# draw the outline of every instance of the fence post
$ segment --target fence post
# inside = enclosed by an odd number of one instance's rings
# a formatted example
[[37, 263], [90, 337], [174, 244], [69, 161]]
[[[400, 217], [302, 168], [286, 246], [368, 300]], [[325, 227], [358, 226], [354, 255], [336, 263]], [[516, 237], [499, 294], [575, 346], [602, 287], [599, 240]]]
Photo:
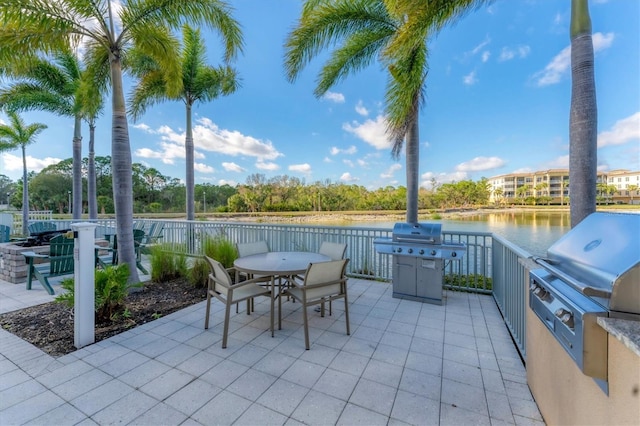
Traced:
[[95, 230], [97, 224], [86, 222], [71, 224], [74, 236], [74, 347], [81, 348], [95, 342]]

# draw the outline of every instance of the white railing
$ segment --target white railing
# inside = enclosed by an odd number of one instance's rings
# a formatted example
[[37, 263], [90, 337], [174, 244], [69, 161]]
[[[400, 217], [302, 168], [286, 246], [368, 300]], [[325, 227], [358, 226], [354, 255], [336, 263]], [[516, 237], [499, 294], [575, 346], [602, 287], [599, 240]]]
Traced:
[[[148, 231], [154, 222], [161, 222], [164, 226], [161, 242], [176, 250], [186, 251], [188, 255], [202, 256], [202, 242], [207, 236], [224, 237], [234, 243], [266, 240], [273, 251], [317, 251], [323, 241], [347, 242], [347, 256], [349, 260], [349, 276], [392, 281], [392, 256], [377, 253], [373, 246], [373, 239], [382, 237], [391, 238], [393, 229], [375, 228], [245, 223], [235, 222], [184, 221], [141, 219], [135, 221], [137, 227]], [[443, 234], [443, 241], [460, 242], [466, 243], [467, 251], [462, 259], [445, 263], [445, 286], [453, 290], [457, 290], [492, 294], [497, 304], [524, 360], [526, 343], [525, 328], [526, 307], [525, 296], [528, 278], [525, 260], [532, 255], [492, 233], [478, 232], [458, 232], [448, 231]], [[115, 219], [95, 219], [97, 238], [115, 232]], [[57, 220], [58, 229], [69, 229], [74, 220]], [[462, 278], [447, 281], [447, 277]]]

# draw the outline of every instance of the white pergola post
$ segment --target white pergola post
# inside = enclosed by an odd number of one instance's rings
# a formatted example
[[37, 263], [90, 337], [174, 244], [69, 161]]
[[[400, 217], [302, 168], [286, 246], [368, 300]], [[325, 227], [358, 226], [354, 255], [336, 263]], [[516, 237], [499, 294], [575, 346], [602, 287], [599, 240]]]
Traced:
[[77, 349], [95, 343], [95, 230], [97, 224], [86, 222], [72, 224], [71, 226], [74, 232], [74, 345]]

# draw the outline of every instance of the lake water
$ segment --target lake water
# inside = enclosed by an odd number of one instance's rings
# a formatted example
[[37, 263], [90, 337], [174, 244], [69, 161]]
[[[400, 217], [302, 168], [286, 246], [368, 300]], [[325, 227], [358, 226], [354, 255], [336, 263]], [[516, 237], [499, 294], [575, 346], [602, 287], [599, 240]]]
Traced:
[[[570, 229], [570, 217], [568, 212], [515, 211], [511, 212], [488, 213], [473, 215], [454, 220], [427, 220], [426, 222], [442, 223], [442, 231], [493, 232], [532, 254], [542, 256], [546, 255], [546, 250]], [[395, 222], [362, 222], [345, 224], [345, 226], [355, 226], [385, 228], [393, 228]]]

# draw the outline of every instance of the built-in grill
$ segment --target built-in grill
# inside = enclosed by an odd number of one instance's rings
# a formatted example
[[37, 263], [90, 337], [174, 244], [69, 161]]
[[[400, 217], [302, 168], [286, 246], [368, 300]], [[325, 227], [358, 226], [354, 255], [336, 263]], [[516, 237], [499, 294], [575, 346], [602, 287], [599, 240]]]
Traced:
[[429, 303], [442, 304], [443, 278], [445, 261], [459, 260], [466, 253], [466, 245], [462, 243], [442, 242], [441, 224], [433, 223], [395, 223], [393, 230], [392, 238], [379, 238], [374, 240], [374, 246], [377, 252], [393, 255], [393, 297], [420, 301]]
[[640, 214], [592, 213], [549, 248], [545, 259], [539, 258], [534, 259], [541, 268], [530, 271], [529, 304], [531, 308], [574, 360], [583, 373], [594, 378], [603, 389], [607, 390], [607, 333], [596, 322], [599, 316], [640, 320]]

